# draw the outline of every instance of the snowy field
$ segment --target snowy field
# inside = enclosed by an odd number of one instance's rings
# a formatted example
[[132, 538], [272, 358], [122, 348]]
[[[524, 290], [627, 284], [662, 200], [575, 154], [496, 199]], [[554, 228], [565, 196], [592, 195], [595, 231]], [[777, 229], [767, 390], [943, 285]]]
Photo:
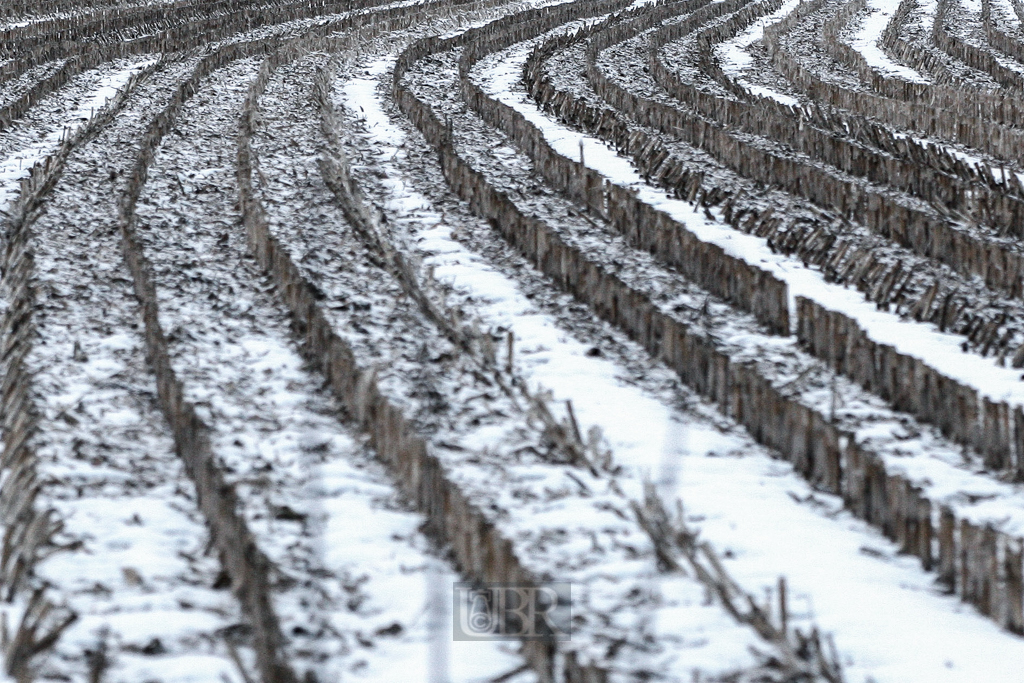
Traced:
[[[1016, 0], [606, 0], [348, 1], [222, 0], [14, 0], [0, 11], [0, 482], [0, 678], [13, 681], [304, 683], [335, 681], [458, 683], [678, 682], [1013, 683], [1024, 669], [1024, 350], [1024, 95], [1024, 7]], [[558, 585], [572, 620], [555, 622], [499, 597]]]

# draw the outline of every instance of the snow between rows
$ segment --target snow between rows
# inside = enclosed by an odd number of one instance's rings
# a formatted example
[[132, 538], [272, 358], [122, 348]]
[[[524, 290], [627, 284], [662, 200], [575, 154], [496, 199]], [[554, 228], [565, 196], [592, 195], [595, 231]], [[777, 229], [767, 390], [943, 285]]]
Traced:
[[801, 4], [801, 0], [787, 0], [781, 8], [767, 16], [761, 18], [737, 36], [714, 47], [714, 54], [719, 60], [724, 73], [746, 90], [755, 95], [771, 98], [787, 106], [799, 106], [799, 101], [795, 98], [766, 87], [753, 84], [743, 78], [743, 74], [752, 66], [754, 60], [747, 50], [751, 46], [763, 38], [765, 28], [773, 25], [781, 21]]
[[[433, 268], [434, 276], [474, 296], [473, 310], [485, 327], [505, 326], [515, 331], [517, 368], [532, 387], [539, 383], [551, 389], [557, 380], [575, 380], [584, 381], [592, 375], [585, 366], [587, 346], [566, 339], [549, 318], [529, 304], [516, 285], [453, 239], [442, 215], [427, 198], [411, 187], [395, 164], [396, 157], [405, 155], [406, 134], [389, 120], [377, 89], [379, 77], [387, 80], [396, 56], [392, 55], [373, 61], [363, 76], [350, 79], [341, 87], [342, 103], [355, 115], [364, 117], [368, 135], [375, 148], [374, 165], [386, 170], [389, 197], [385, 209], [415, 237], [415, 245], [427, 269]], [[737, 623], [722, 610], [703, 601], [704, 588], [690, 578], [674, 576], [661, 583], [659, 605], [652, 610], [661, 617], [654, 620], [646, 608], [633, 613], [620, 611], [617, 620], [626, 627], [671, 636], [677, 641], [668, 647], [683, 654], [672, 665], [673, 681], [688, 680], [693, 669], [711, 675], [750, 668], [754, 663], [748, 649], [759, 641], [749, 628]], [[512, 514], [502, 521], [513, 539], [527, 537], [532, 529], [564, 529], [574, 534], [578, 528], [589, 528], [602, 538], [601, 524], [608, 524], [584, 506], [571, 506], [555, 502]], [[625, 565], [620, 560], [595, 562], [584, 559], [577, 571], [584, 579], [596, 574], [616, 584], [636, 581], [637, 571], [648, 571]], [[611, 608], [604, 602], [611, 598], [604, 588], [574, 584], [574, 610], [589, 602], [599, 611]], [[498, 434], [482, 430], [467, 443], [474, 450], [486, 450]], [[617, 484], [634, 496], [639, 493], [638, 477], [617, 479]], [[600, 381], [590, 385], [598, 396], [610, 383]], [[582, 559], [588, 554], [585, 546], [574, 549]], [[457, 473], [463, 478], [474, 476], [467, 468]], [[543, 478], [545, 468], [534, 468], [536, 477]], [[595, 422], [589, 414], [582, 429]], [[604, 406], [605, 412], [615, 409], [612, 402]], [[534, 370], [545, 367], [551, 374]], [[550, 477], [553, 487], [559, 478]]]
[[[512, 282], [455, 241], [426, 200], [390, 172], [393, 210], [421, 223], [419, 248], [437, 275], [472, 295], [480, 303], [477, 311], [486, 322], [515, 330], [520, 371], [531, 381], [553, 389], [559, 399], [571, 398], [583, 424], [601, 424], [615, 451], [618, 461], [636, 471], [667, 471], [692, 518], [721, 551], [732, 551], [728, 567], [746, 588], [773, 585], [778, 573], [787, 574], [798, 597], [811, 605], [798, 618], [812, 617], [827, 630], [835, 631], [851, 682], [872, 674], [878, 681], [913, 681], [1014, 680], [1024, 656], [1024, 645], [952, 598], [937, 596], [915, 562], [896, 559], [893, 544], [842, 511], [839, 500], [814, 494], [824, 505], [796, 505], [790, 494], [805, 500], [812, 492], [787, 464], [774, 460], [741, 433], [722, 433], [710, 423], [667, 407], [667, 397], [656, 398], [629, 384], [627, 372], [610, 361], [586, 356], [587, 347], [558, 328], [553, 319], [537, 310]], [[387, 119], [373, 77], [388, 73], [392, 57], [374, 61], [366, 78], [352, 79], [344, 88], [348, 108], [363, 110], [370, 133], [381, 150], [377, 161], [388, 169], [388, 159], [400, 149], [405, 135]], [[518, 76], [528, 50], [521, 50], [496, 69], [511, 76], [496, 88], [523, 110], [532, 106], [507, 90]], [[865, 604], [900, 605], [898, 614], [884, 610], [892, 630], [880, 631], [877, 620], [864, 620]], [[589, 163], [602, 159], [594, 141], [586, 140], [585, 156]], [[578, 150], [579, 136], [560, 130], [565, 146]], [[877, 549], [882, 558], [860, 553], [860, 547]], [[923, 630], [921, 623], [937, 625]]]
[[[156, 274], [162, 325], [181, 336], [170, 344], [177, 372], [213, 432], [215, 451], [239, 489], [249, 523], [262, 551], [299, 584], [295, 589], [278, 591], [274, 598], [283, 629], [291, 638], [296, 668], [313, 665], [321, 680], [427, 680], [430, 643], [425, 607], [431, 579], [450, 583], [458, 579], [444, 563], [431, 556], [429, 544], [419, 531], [423, 517], [405, 510], [379, 465], [368, 460], [358, 439], [338, 419], [339, 409], [321, 390], [323, 378], [307, 368], [289, 331], [288, 314], [245, 257], [244, 239], [232, 206], [234, 184], [229, 152], [236, 123], [235, 114], [259, 63], [250, 59], [215, 72], [186, 106], [177, 124], [185, 138], [168, 138], [158, 153], [138, 211], [151, 224], [145, 244]], [[465, 647], [453, 648], [452, 674], [455, 681], [472, 683], [515, 668], [520, 658], [489, 642], [467, 657]], [[276, 511], [289, 510], [283, 520]]]
[[87, 100], [69, 112], [58, 130], [57, 126], [38, 142], [10, 155], [0, 163], [0, 211], [5, 211], [18, 194], [20, 180], [27, 177], [31, 168], [35, 163], [56, 152], [64, 140], [87, 122], [89, 118], [105, 106], [127, 84], [131, 77], [155, 63], [155, 59], [136, 62], [104, 78], [96, 89], [89, 95]]
[[930, 81], [915, 70], [891, 60], [878, 44], [882, 35], [899, 5], [899, 0], [867, 0], [867, 7], [871, 12], [856, 31], [849, 43], [853, 48], [862, 54], [869, 66], [888, 76], [895, 76], [913, 83], [926, 84]]
[[630, 163], [601, 140], [580, 133], [549, 119], [530, 102], [525, 93], [511, 90], [520, 78], [526, 54], [521, 52], [516, 57], [488, 69], [484, 77], [486, 91], [516, 109], [541, 129], [556, 151], [571, 158], [578, 158], [582, 144], [586, 166], [599, 172], [612, 183], [637, 190], [640, 200], [684, 223], [701, 240], [720, 246], [725, 252], [773, 273], [788, 284], [791, 321], [796, 321], [795, 300], [798, 295], [816, 301], [827, 309], [841, 312], [857, 321], [872, 340], [891, 345], [900, 352], [921, 359], [939, 372], [979, 391], [982, 396], [1016, 405], [1024, 405], [1024, 390], [1019, 371], [998, 366], [995, 360], [961, 352], [962, 337], [939, 332], [934, 324], [905, 321], [895, 314], [879, 311], [856, 290], [827, 282], [820, 271], [805, 266], [798, 260], [772, 252], [765, 239], [734, 230], [724, 222], [712, 221], [688, 202], [672, 198], [663, 189], [654, 187], [645, 182]]
[[[115, 187], [105, 176], [115, 168], [123, 172], [126, 155], [120, 145], [134, 138], [132, 125], [147, 116], [147, 107], [178, 73], [173, 67], [141, 84], [113, 124], [70, 154], [62, 181], [48, 197], [50, 210], [32, 225], [35, 270], [37, 337], [28, 356], [42, 426], [35, 439], [41, 497], [57, 510], [64, 524], [63, 543], [76, 544], [43, 560], [35, 570], [80, 617], [56, 645], [57, 656], [44, 663], [43, 676], [87, 676], [86, 650], [95, 650], [106, 633], [110, 680], [146, 680], [158, 674], [164, 681], [217, 681], [234, 670], [215, 634], [238, 619], [229, 594], [212, 589], [218, 569], [215, 559], [203, 556], [207, 534], [188, 489], [179, 485], [184, 476], [165, 423], [152, 401], [153, 387], [140, 334], [136, 331], [138, 312], [133, 292], [119, 276], [120, 242], [108, 228], [116, 214]], [[137, 69], [135, 63], [103, 81], [103, 88], [88, 95], [78, 112], [88, 118], [90, 107], [114, 94], [108, 89]], [[65, 90], [52, 99], [69, 97]]]

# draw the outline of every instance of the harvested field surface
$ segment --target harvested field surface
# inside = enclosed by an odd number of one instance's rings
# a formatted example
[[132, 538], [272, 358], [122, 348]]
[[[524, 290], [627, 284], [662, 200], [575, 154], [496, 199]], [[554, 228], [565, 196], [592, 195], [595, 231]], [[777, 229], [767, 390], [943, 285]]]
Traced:
[[[450, 683], [909, 683], [1020, 682], [1024, 654], [1024, 3], [1002, 0], [7, 0], [0, 18], [0, 679], [20, 683], [305, 683], [347, 681]], [[452, 597], [455, 585], [571, 586], [571, 637], [454, 640], [465, 607]]]

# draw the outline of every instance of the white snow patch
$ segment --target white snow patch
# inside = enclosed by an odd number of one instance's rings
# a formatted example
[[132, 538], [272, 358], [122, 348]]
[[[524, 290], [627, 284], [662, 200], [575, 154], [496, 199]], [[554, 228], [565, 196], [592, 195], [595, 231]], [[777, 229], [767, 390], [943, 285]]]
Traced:
[[788, 0], [779, 10], [759, 20], [739, 35], [715, 47], [714, 53], [719, 60], [722, 70], [738, 84], [752, 94], [773, 99], [787, 106], [797, 106], [800, 102], [795, 98], [763, 86], [753, 85], [741, 76], [752, 66], [753, 59], [747, 50], [752, 45], [763, 38], [765, 28], [780, 22], [800, 5], [801, 0]]
[[[433, 681], [432, 668], [453, 683], [473, 683], [490, 680], [523, 664], [514, 643], [488, 642], [450, 642], [447, 657], [432, 660], [439, 640], [438, 626], [450, 641], [452, 585], [462, 580], [443, 563], [429, 554], [429, 544], [419, 531], [423, 517], [380, 502], [393, 500], [395, 494], [375, 465], [363, 471], [341, 458], [320, 464], [309, 498], [319, 500], [318, 514], [323, 520], [321, 541], [324, 564], [350, 584], [359, 586], [356, 594], [366, 599], [353, 609], [332, 611], [331, 623], [338, 632], [369, 637], [391, 628], [397, 631], [394, 635], [373, 637], [373, 646], [349, 655], [345, 671], [332, 671], [346, 680], [375, 681]], [[514, 683], [531, 683], [537, 679], [530, 671], [514, 678]], [[437, 598], [444, 600], [440, 610], [435, 607]]]
[[878, 44], [882, 34], [898, 8], [899, 0], [867, 0], [867, 7], [872, 13], [867, 16], [849, 44], [863, 56], [869, 66], [885, 75], [898, 77], [913, 83], [927, 84], [929, 81], [916, 70], [896, 62], [889, 58]]
[[938, 0], [918, 0], [917, 5], [918, 12], [912, 20], [908, 23], [908, 27], [915, 26], [919, 29], [923, 30], [930, 31], [933, 24], [935, 15], [937, 11]]
[[1001, 13], [1004, 21], [1008, 22], [1012, 27], [1020, 27], [1020, 20], [1010, 0], [992, 0], [992, 7], [994, 11], [998, 9]]

